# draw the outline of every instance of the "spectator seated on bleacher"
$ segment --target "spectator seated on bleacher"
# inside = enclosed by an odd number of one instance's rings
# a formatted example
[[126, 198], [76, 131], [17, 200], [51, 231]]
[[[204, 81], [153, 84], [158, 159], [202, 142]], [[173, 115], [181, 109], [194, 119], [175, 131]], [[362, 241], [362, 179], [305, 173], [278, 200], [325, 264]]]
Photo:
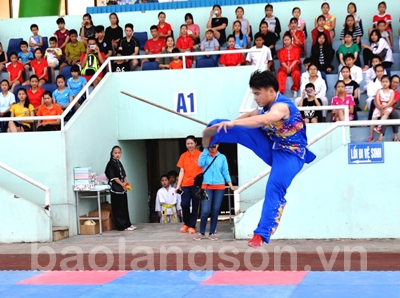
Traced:
[[301, 62], [300, 58], [301, 48], [292, 46], [292, 40], [290, 34], [285, 34], [283, 37], [283, 48], [278, 51], [277, 55], [281, 65], [280, 69], [278, 71], [277, 78], [279, 85], [279, 92], [283, 94], [285, 93], [287, 76], [291, 75], [293, 82], [291, 89], [293, 93], [293, 98], [297, 98], [297, 93], [300, 88], [300, 68]]
[[386, 8], [387, 10], [386, 3], [383, 1], [378, 4], [378, 8], [379, 14], [373, 16], [373, 28], [369, 29], [369, 35], [373, 29], [378, 29], [378, 24], [380, 21], [384, 21], [385, 25], [384, 30], [388, 32], [390, 41], [391, 40], [393, 40], [392, 28], [391, 27], [392, 18], [390, 14], [386, 13]]
[[296, 29], [298, 28], [298, 20], [295, 18], [291, 18], [290, 21], [289, 30], [285, 32], [285, 34], [289, 34], [291, 36], [292, 40], [292, 45], [295, 47], [299, 47], [304, 54], [305, 50], [305, 36], [304, 31]]
[[[168, 36], [166, 39], [166, 48], [162, 53], [168, 54], [172, 53], [173, 49], [175, 48], [175, 44], [174, 39], [172, 36]], [[159, 68], [162, 69], [168, 69], [169, 67], [169, 65], [173, 59], [172, 57], [161, 57], [159, 61]]]
[[[315, 64], [321, 73], [322, 78], [326, 81], [326, 73], [330, 74], [333, 70], [332, 62], [334, 57], [334, 51], [332, 47], [328, 42], [325, 33], [318, 33], [317, 42], [312, 46], [311, 53], [310, 61]], [[305, 64], [303, 60], [303, 65]]]
[[352, 80], [352, 78], [350, 74], [350, 69], [348, 66], [344, 66], [341, 70], [340, 74], [342, 79], [345, 84], [346, 93], [352, 96], [356, 104], [356, 108], [358, 107], [359, 103], [359, 96], [358, 98], [359, 92], [359, 88], [360, 86], [356, 81]]
[[3, 52], [3, 47], [1, 41], [0, 43], [0, 73], [5, 69], [8, 62], [8, 57], [6, 52], [4, 50]]
[[[349, 119], [350, 121], [354, 120], [355, 106], [356, 105], [354, 100], [352, 96], [347, 93], [345, 88], [345, 83], [341, 80], [340, 80], [336, 83], [335, 87], [336, 91], [336, 96], [333, 97], [331, 105], [347, 105], [349, 108]], [[344, 110], [340, 109], [336, 110], [332, 110], [332, 122], [340, 121], [344, 121], [345, 117]]]
[[[183, 24], [180, 28], [180, 35], [176, 42], [176, 48], [177, 48], [182, 52], [192, 52], [194, 44], [193, 43], [193, 39], [187, 35], [187, 25]], [[191, 68], [193, 63], [193, 56], [185, 56], [186, 68]]]
[[59, 67], [60, 60], [62, 56], [62, 51], [61, 49], [57, 47], [57, 40], [55, 37], [51, 37], [49, 40], [50, 47], [45, 50], [45, 52], [44, 56], [46, 59], [48, 64], [51, 69], [51, 76], [52, 80], [51, 80], [54, 84], [55, 80], [55, 68]]
[[[380, 56], [374, 55], [372, 56], [371, 63], [372, 67], [368, 68], [368, 70], [364, 73], [366, 74], [365, 77], [364, 88], [361, 93], [363, 93], [367, 91], [367, 88], [368, 84], [376, 78], [376, 74], [374, 68], [377, 65], [382, 63], [382, 60]], [[386, 74], [386, 70], [385, 69], [384, 74]]]
[[31, 62], [34, 58], [34, 56], [32, 52], [28, 51], [28, 43], [25, 41], [21, 41], [20, 43], [20, 47], [21, 51], [18, 54], [18, 61], [23, 65], [25, 73], [25, 78], [29, 77], [30, 69], [30, 64]]
[[194, 24], [193, 16], [191, 13], [187, 13], [185, 16], [185, 22], [187, 26], [188, 30], [188, 36], [190, 36], [193, 40], [194, 45], [199, 45], [201, 41], [200, 38], [200, 28], [198, 24]]
[[[87, 83], [86, 79], [82, 76], [80, 74], [80, 69], [78, 65], [73, 65], [70, 70], [71, 74], [71, 76], [67, 81], [67, 86], [72, 92], [74, 100], [75, 98], [82, 90]], [[79, 103], [83, 102], [83, 100], [81, 100], [75, 104], [75, 110], [77, 110], [79, 106]]]
[[35, 110], [36, 113], [38, 109], [43, 103], [42, 102], [43, 95], [45, 91], [43, 88], [39, 87], [39, 79], [37, 75], [33, 74], [30, 78], [30, 84], [29, 82], [30, 87], [27, 91], [27, 95], [31, 104], [32, 104]]
[[33, 35], [29, 38], [29, 41], [30, 51], [33, 52], [38, 48], [42, 47], [43, 43], [43, 41], [42, 36], [41, 36], [38, 34], [39, 30], [38, 25], [34, 24], [33, 23], [30, 27], [30, 29]]
[[[272, 57], [275, 58], [276, 56], [276, 50], [275, 46], [277, 41], [276, 36], [273, 32], [269, 31], [268, 23], [263, 20], [264, 21], [261, 21], [259, 29], [260, 30], [259, 33], [261, 33], [263, 37], [264, 43], [264, 45], [268, 47], [271, 51]], [[274, 67], [274, 64], [272, 64], [272, 67]]]
[[[320, 75], [319, 77], [318, 74], [318, 69], [316, 65], [312, 63], [311, 62], [308, 66], [308, 72], [309, 76], [304, 78], [301, 82], [300, 91], [301, 92], [303, 92], [308, 84], [311, 83], [313, 84], [313, 88], [314, 92], [316, 98], [320, 99], [323, 105], [327, 106], [328, 104], [328, 100], [326, 96], [326, 91], [327, 91], [325, 82]], [[299, 105], [301, 99], [300, 97], [295, 99], [295, 105]], [[326, 115], [325, 110], [323, 114], [324, 118]]]
[[[322, 106], [322, 104], [321, 99], [317, 98], [315, 94], [315, 89], [313, 84], [311, 83], [307, 83], [309, 84], [306, 84], [305, 88], [302, 92], [299, 104], [298, 106], [301, 107], [305, 107]], [[301, 111], [301, 114], [306, 123], [316, 123], [321, 122], [323, 121], [322, 116], [322, 111], [308, 110], [303, 110], [305, 111]]]
[[[96, 43], [95, 37], [90, 37], [88, 40], [88, 46], [86, 52], [81, 55], [80, 60], [82, 69], [81, 71], [81, 75], [84, 76], [88, 83], [92, 77], [99, 69], [101, 65], [105, 62], [105, 57], [104, 53], [100, 52], [100, 50]], [[93, 87], [96, 87], [100, 81], [103, 77], [103, 73], [101, 71], [93, 82]]]
[[10, 91], [11, 91], [12, 94], [14, 91], [15, 86], [19, 85], [23, 83], [23, 76], [24, 68], [23, 64], [18, 61], [18, 57], [16, 52], [11, 52], [10, 57], [11, 62], [7, 67], [8, 76], [9, 88], [11, 87]]
[[358, 57], [359, 57], [360, 48], [357, 44], [353, 42], [352, 33], [353, 32], [345, 32], [344, 37], [344, 43], [339, 46], [337, 53], [337, 57], [341, 67], [346, 65], [345, 58], [348, 54], [352, 54], [354, 56], [355, 60], [355, 61], [359, 61]]
[[[297, 30], [303, 31], [305, 35], [306, 36], [307, 36], [306, 27], [306, 23], [304, 19], [300, 18], [301, 12], [300, 8], [298, 7], [294, 7], [292, 10], [292, 17], [297, 19], [298, 21]], [[288, 27], [290, 27], [290, 22], [289, 20]]]
[[57, 86], [58, 88], [52, 93], [52, 97], [57, 105], [61, 106], [62, 110], [65, 110], [70, 104], [73, 100], [74, 96], [73, 92], [67, 87], [66, 86], [65, 77], [62, 75], [58, 75], [56, 79]]
[[368, 97], [366, 101], [367, 105], [368, 108], [370, 112], [368, 117], [369, 121], [372, 117], [372, 114], [371, 103], [375, 98], [377, 91], [382, 88], [381, 80], [384, 74], [385, 69], [384, 68], [382, 64], [379, 64], [374, 67], [376, 78], [367, 85], [367, 93]]
[[[65, 48], [70, 39], [69, 34], [69, 30], [65, 28], [65, 20], [62, 18], [58, 18], [56, 22], [57, 24], [59, 29], [54, 32], [54, 36], [56, 37], [56, 42], [57, 42], [56, 46], [52, 47], [50, 44], [50, 48], [60, 48], [62, 52], [61, 56], [62, 55], [65, 54]], [[51, 37], [49, 40], [51, 44]]]
[[123, 30], [119, 25], [119, 19], [116, 13], [112, 13], [109, 15], [110, 25], [110, 26], [106, 28], [105, 35], [106, 40], [111, 40], [113, 49], [113, 51], [116, 51], [118, 47], [119, 42], [123, 37]]
[[[393, 109], [389, 116], [389, 119], [399, 119], [400, 107], [400, 92], [397, 90], [399, 86], [399, 82], [400, 80], [398, 75], [393, 75], [391, 78], [391, 89], [394, 90], [394, 94]], [[398, 125], [392, 125], [393, 135], [393, 139], [394, 143], [399, 141], [398, 132]], [[387, 126], [383, 125], [380, 132], [381, 132], [382, 136], [382, 138], [385, 134], [385, 133]]]
[[[247, 36], [247, 42], [249, 46], [248, 47], [250, 46], [251, 42], [251, 37], [250, 35], [252, 34], [249, 20], [244, 18], [244, 8], [240, 6], [235, 9], [236, 19], [237, 17], [236, 21], [240, 21], [241, 23], [242, 32], [244, 36]], [[234, 30], [233, 25], [232, 27], [232, 33]]]
[[381, 57], [382, 61], [382, 64], [386, 70], [386, 71], [390, 76], [390, 69], [393, 63], [392, 50], [384, 38], [381, 37], [379, 30], [376, 29], [371, 31], [369, 39], [371, 45], [362, 44], [364, 65], [363, 71], [368, 70], [372, 59], [373, 55], [377, 55]]
[[[181, 58], [181, 56], [177, 55], [178, 56], [174, 56], [172, 61], [171, 61], [169, 65], [169, 69], [173, 70], [182, 69], [183, 69], [183, 62]], [[180, 53], [180, 50], [178, 48], [174, 48], [172, 51], [172, 53]]]
[[360, 46], [361, 42], [362, 32], [360, 27], [356, 26], [355, 20], [353, 15], [348, 15], [346, 18], [344, 27], [341, 32], [340, 35], [340, 39], [342, 42], [342, 44], [345, 43], [344, 37], [346, 32], [350, 32], [352, 34], [353, 42], [359, 46]]
[[357, 12], [357, 8], [355, 3], [351, 2], [350, 2], [347, 7], [347, 12], [348, 14], [353, 16], [355, 22], [355, 26], [360, 28], [362, 33], [363, 33], [362, 22], [360, 15]]
[[[41, 87], [49, 81], [48, 70], [48, 65], [47, 60], [42, 57], [43, 56], [41, 48], [37, 48], [34, 53], [35, 58], [31, 61], [32, 73], [38, 76], [39, 83], [39, 87]], [[28, 79], [21, 85], [28, 85], [30, 84], [30, 80]]]
[[[321, 4], [321, 8], [322, 14], [325, 18], [325, 23], [324, 28], [329, 31], [331, 39], [332, 40], [334, 39], [335, 35], [336, 21], [336, 17], [330, 14], [329, 15], [330, 7], [329, 3], [325, 2]], [[316, 27], [318, 26], [317, 21], [319, 17], [318, 15], [315, 19], [315, 23], [314, 26]]]
[[[47, 116], [62, 115], [63, 110], [62, 112], [61, 106], [57, 105], [58, 104], [53, 103], [53, 100], [52, 95], [50, 91], [45, 91], [43, 95], [43, 100], [44, 104], [40, 107], [37, 113], [37, 116]], [[61, 120], [57, 119], [48, 119], [44, 120], [38, 120], [37, 131], [59, 131], [60, 129], [60, 124]]]
[[69, 34], [70, 40], [67, 44], [65, 50], [65, 63], [61, 64], [59, 72], [62, 73], [62, 68], [65, 66], [71, 66], [76, 64], [80, 62], [80, 58], [83, 53], [85, 53], [86, 49], [84, 44], [77, 39], [77, 31], [73, 29], [69, 31]]
[[242, 29], [242, 25], [240, 21], [238, 20], [233, 23], [233, 34], [236, 40], [235, 43], [235, 48], [238, 49], [244, 49], [248, 48], [248, 40], [247, 36], [243, 34]]
[[[200, 43], [200, 48], [202, 52], [217, 51], [221, 48], [220, 47], [218, 40], [214, 37], [213, 29], [207, 29], [204, 40]], [[218, 66], [218, 55], [206, 55], [202, 56], [196, 56], [196, 62], [197, 62], [202, 59], [212, 59], [214, 62], [214, 66]]]
[[[2, 80], [0, 84], [1, 89], [0, 100], [0, 117], [9, 117], [10, 115], [10, 110], [11, 106], [15, 103], [15, 95], [11, 92], [9, 91], [10, 87], [10, 83], [6, 80]], [[7, 131], [7, 122], [0, 122], [0, 128], [1, 132], [3, 132]]]
[[208, 21], [206, 26], [209, 30], [209, 28], [213, 29], [214, 36], [218, 41], [221, 47], [222, 46], [227, 42], [226, 35], [226, 28], [228, 25], [228, 20], [226, 17], [222, 17], [222, 9], [220, 5], [216, 4], [216, 6], [215, 4], [210, 12], [210, 13]]
[[[160, 39], [159, 37], [158, 30], [156, 25], [154, 25], [150, 27], [150, 31], [152, 36], [152, 38], [147, 40], [144, 46], [144, 48], [146, 55], [150, 55], [159, 54], [166, 49], [165, 39]], [[142, 66], [144, 65], [143, 64], [149, 61], [155, 61], [159, 62], [160, 58], [146, 58], [142, 60]]]
[[159, 22], [157, 26], [160, 40], [161, 39], [165, 39], [165, 41], [167, 37], [172, 35], [172, 30], [173, 32], [171, 25], [165, 21], [166, 19], [166, 15], [163, 11], [158, 14], [158, 18]]
[[[24, 88], [20, 88], [17, 94], [19, 102], [12, 105], [10, 109], [10, 117], [24, 117], [35, 116], [34, 112], [34, 108], [32, 104], [30, 104], [27, 94], [26, 90]], [[16, 120], [14, 121], [8, 121], [8, 127], [7, 131], [12, 133], [17, 132], [23, 132], [31, 130], [31, 125], [35, 122], [32, 120], [26, 120], [23, 122]]]
[[[120, 49], [123, 53], [123, 56], [135, 56], [139, 54], [140, 44], [139, 40], [133, 36], [134, 28], [133, 24], [129, 23], [128, 22], [125, 26], [125, 32], [126, 36], [120, 40], [118, 48], [119, 51]], [[138, 64], [138, 59], [132, 59], [130, 63], [131, 63], [131, 71], [135, 70], [135, 69]]]
[[249, 65], [257, 65], [258, 62], [260, 62], [260, 66], [263, 67], [263, 70], [271, 70], [271, 66], [273, 65], [273, 60], [272, 56], [271, 51], [269, 48], [264, 45], [264, 41], [263, 36], [261, 33], [256, 33], [254, 37], [256, 45], [251, 48], [252, 49], [262, 49], [266, 54], [261, 53], [263, 52], [251, 52], [247, 53], [246, 60], [246, 64]]
[[111, 56], [112, 56], [113, 51], [112, 46], [112, 41], [105, 38], [105, 35], [104, 26], [101, 25], [97, 26], [96, 27], [96, 36], [95, 34], [97, 45], [100, 51], [101, 52], [105, 54], [105, 59], [106, 59]]
[[[236, 66], [240, 66], [241, 65], [245, 62], [244, 57], [242, 53], [231, 54], [225, 53], [227, 54], [221, 54], [220, 60], [219, 63], [220, 63], [222, 67]], [[235, 45], [236, 40], [234, 36], [233, 35], [229, 35], [227, 41], [228, 46], [227, 51], [232, 50], [236, 50]]]
[[317, 17], [316, 24], [317, 24], [315, 28], [311, 31], [312, 37], [312, 45], [316, 44], [317, 42], [318, 37], [320, 33], [324, 33], [326, 37], [327, 42], [331, 45], [332, 45], [332, 41], [330, 33], [326, 28], [325, 30], [326, 19], [324, 15], [321, 15]]
[[[355, 64], [356, 60], [355, 56], [351, 53], [348, 53], [344, 58], [345, 66], [347, 66], [351, 69], [350, 70], [351, 79], [355, 81], [356, 81], [360, 86], [363, 79], [362, 73], [362, 69], [356, 65]], [[342, 80], [343, 78], [342, 74], [340, 72], [339, 76], [339, 80]]]
[[280, 40], [281, 26], [279, 19], [273, 15], [273, 7], [271, 4], [267, 4], [265, 7], [265, 17], [261, 20], [260, 24], [260, 28], [263, 21], [265, 21], [268, 25], [268, 31], [273, 33], [275, 36], [275, 41], [276, 41]]
[[[124, 60], [114, 60], [111, 65], [112, 69], [112, 72], [125, 72], [130, 71], [130, 64], [128, 61]], [[116, 52], [116, 56], [119, 57], [123, 56], [123, 51], [121, 50], [117, 50]]]
[[382, 20], [381, 19], [378, 23], [377, 28], [378, 29], [380, 33], [382, 38], [387, 42], [390, 48], [393, 48], [392, 41], [390, 38], [390, 34], [389, 33], [386, 29], [386, 22]]

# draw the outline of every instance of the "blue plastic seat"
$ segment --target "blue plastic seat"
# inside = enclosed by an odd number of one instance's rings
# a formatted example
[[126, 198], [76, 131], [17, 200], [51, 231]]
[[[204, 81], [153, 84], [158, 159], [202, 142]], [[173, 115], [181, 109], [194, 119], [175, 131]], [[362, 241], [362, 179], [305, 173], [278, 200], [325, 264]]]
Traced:
[[204, 59], [199, 59], [196, 63], [196, 68], [201, 68], [214, 67], [214, 60], [210, 58], [206, 59], [208, 58], [202, 58]]
[[55, 84], [45, 84], [41, 87], [46, 91], [48, 91], [52, 92], [56, 90], [57, 89], [57, 85]]
[[21, 38], [13, 38], [9, 40], [9, 42], [7, 52], [9, 58], [12, 51], [17, 53], [21, 51], [20, 48], [20, 42], [24, 40]]
[[157, 61], [154, 61], [150, 62], [144, 62], [142, 65], [142, 69], [143, 71], [150, 70], [158, 70], [159, 68], [159, 63]]
[[143, 50], [144, 50], [144, 48], [145, 44], [148, 39], [148, 35], [147, 32], [135, 32], [134, 31], [133, 36], [139, 40], [140, 45], [140, 49]]
[[41, 48], [43, 53], [45, 53], [46, 49], [50, 47], [49, 46], [48, 37], [42, 37], [42, 44]]
[[72, 75], [70, 71], [71, 70], [71, 66], [64, 66], [62, 69], [61, 75], [62, 74], [64, 76], [66, 81], [71, 77], [72, 77]]

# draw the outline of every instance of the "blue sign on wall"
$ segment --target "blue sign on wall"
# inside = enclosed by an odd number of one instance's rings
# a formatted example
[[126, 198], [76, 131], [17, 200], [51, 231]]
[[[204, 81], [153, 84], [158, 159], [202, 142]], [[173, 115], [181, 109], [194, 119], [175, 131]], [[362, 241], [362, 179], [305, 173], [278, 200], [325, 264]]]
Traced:
[[349, 164], [367, 164], [380, 163], [384, 163], [384, 146], [383, 142], [378, 142], [374, 143], [352, 143], [348, 144], [348, 160]]

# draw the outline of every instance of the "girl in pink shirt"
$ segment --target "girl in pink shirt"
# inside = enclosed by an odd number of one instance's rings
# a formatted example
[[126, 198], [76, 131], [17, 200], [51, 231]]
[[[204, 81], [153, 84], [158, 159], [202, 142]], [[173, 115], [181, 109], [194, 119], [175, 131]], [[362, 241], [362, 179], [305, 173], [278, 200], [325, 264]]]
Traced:
[[[332, 105], [348, 105], [349, 107], [349, 119], [351, 122], [354, 118], [354, 112], [355, 102], [352, 96], [346, 93], [345, 84], [343, 80], [339, 80], [336, 84], [335, 86], [336, 90], [336, 96], [332, 98]], [[332, 113], [332, 120], [333, 122], [340, 121], [344, 121], [345, 117], [344, 110], [339, 109], [337, 110], [333, 110]]]

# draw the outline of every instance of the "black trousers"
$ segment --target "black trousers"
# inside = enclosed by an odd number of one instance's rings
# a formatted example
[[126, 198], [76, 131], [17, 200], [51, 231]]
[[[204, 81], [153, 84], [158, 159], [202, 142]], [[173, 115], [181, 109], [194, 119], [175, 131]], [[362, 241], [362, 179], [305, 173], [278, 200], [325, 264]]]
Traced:
[[[365, 48], [364, 50], [363, 48], [363, 58], [364, 66], [371, 66], [371, 62], [372, 58], [374, 55], [370, 49]], [[393, 63], [391, 62], [383, 61], [382, 64], [385, 70], [388, 69], [390, 69]]]
[[111, 198], [112, 212], [115, 224], [116, 229], [121, 231], [131, 226], [131, 224], [129, 216], [128, 204], [127, 199], [127, 195], [126, 193], [122, 194], [116, 194], [111, 192]]
[[58, 125], [48, 125], [44, 126], [41, 126], [37, 127], [36, 131], [58, 131], [60, 130], [60, 126]]
[[[389, 116], [388, 120], [389, 119], [399, 119], [398, 110], [396, 110], [394, 109]], [[393, 133], [398, 133], [398, 125], [392, 125], [391, 128], [392, 126]], [[384, 136], [385, 134], [385, 130], [386, 132], [387, 125], [383, 125], [385, 126], [382, 126], [381, 131]]]
[[[181, 204], [183, 216], [183, 223], [189, 227], [194, 228], [196, 227], [197, 219], [199, 204], [199, 200], [196, 196], [196, 188], [195, 186], [192, 186], [188, 187], [182, 187], [182, 191], [184, 191], [184, 192], [181, 196]], [[192, 206], [192, 212], [190, 212], [190, 202]]]

